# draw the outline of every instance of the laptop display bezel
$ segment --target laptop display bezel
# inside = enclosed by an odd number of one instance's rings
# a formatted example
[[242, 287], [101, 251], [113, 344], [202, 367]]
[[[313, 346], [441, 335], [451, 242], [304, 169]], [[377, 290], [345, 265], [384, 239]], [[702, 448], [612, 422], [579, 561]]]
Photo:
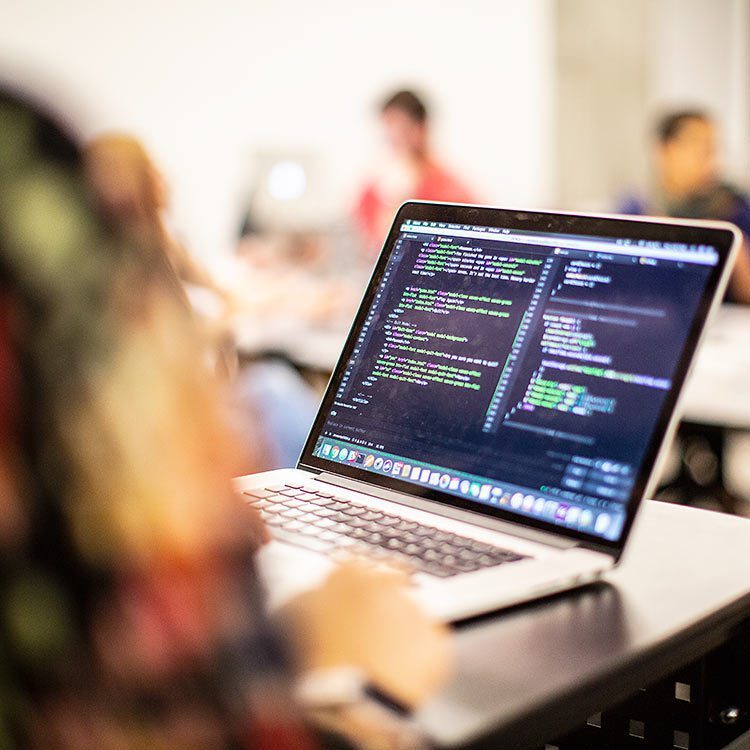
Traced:
[[[672, 426], [675, 409], [714, 299], [722, 293], [728, 274], [724, 273], [735, 242], [739, 242], [739, 231], [731, 225], [719, 222], [697, 222], [600, 215], [557, 213], [411, 201], [402, 205], [396, 215], [376, 264], [338, 362], [332, 375], [298, 463], [298, 468], [324, 472], [361, 481], [370, 485], [412, 496], [578, 541], [581, 545], [619, 558], [656, 466], [662, 445]], [[683, 243], [694, 245], [710, 245], [718, 251], [720, 261], [712, 268], [690, 328], [686, 343], [626, 506], [626, 517], [619, 540], [611, 541], [581, 531], [505, 510], [499, 507], [445, 493], [434, 487], [418, 484], [312, 455], [365, 319], [379, 285], [403, 223], [410, 220], [500, 228], [523, 231]]]

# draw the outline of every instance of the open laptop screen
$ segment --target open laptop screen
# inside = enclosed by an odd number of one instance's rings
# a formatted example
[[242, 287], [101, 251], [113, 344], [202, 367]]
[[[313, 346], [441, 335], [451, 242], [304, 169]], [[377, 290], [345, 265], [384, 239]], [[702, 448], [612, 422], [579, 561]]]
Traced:
[[428, 490], [429, 496], [458, 497], [474, 509], [494, 510], [612, 543], [619, 541], [628, 520], [628, 503], [637, 491], [652, 442], [688, 346], [721, 255], [715, 245], [686, 241], [676, 226], [668, 239], [644, 239], [640, 224], [620, 221], [621, 235], [589, 235], [409, 218], [403, 208], [381, 261], [307, 447], [319, 467], [362, 471]]

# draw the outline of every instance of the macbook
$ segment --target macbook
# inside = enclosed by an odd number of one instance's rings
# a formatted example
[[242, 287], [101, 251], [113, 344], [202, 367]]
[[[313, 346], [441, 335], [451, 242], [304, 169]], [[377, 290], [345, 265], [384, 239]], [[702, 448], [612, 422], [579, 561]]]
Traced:
[[677, 423], [679, 397], [712, 307], [720, 300], [741, 235], [734, 226], [721, 223], [548, 213], [409, 201], [398, 210], [297, 467], [238, 478], [237, 487], [264, 516], [275, 539], [259, 553], [272, 607], [315, 584], [343, 559], [360, 553], [410, 570], [414, 595], [435, 618], [454, 621], [597, 580], [620, 559], [641, 501], [654, 490], [661, 455]]

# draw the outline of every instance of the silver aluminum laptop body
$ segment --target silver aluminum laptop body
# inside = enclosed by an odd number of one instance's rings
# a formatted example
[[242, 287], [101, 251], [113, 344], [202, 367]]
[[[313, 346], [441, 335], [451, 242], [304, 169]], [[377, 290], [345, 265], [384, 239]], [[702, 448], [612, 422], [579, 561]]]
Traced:
[[[618, 562], [641, 500], [655, 489], [660, 462], [678, 423], [678, 398], [711, 312], [721, 299], [741, 236], [731, 224], [503, 210], [485, 207], [409, 202], [397, 214], [297, 467], [237, 478], [236, 487], [267, 516], [274, 539], [258, 555], [272, 607], [317, 584], [342, 558], [362, 552], [412, 567], [415, 598], [436, 618], [455, 621], [595, 581]], [[503, 564], [465, 562], [463, 556], [490, 547], [513, 552]], [[375, 538], [366, 522], [354, 541], [345, 523], [356, 508], [360, 518], [375, 518]], [[428, 533], [390, 541], [380, 522]], [[438, 539], [453, 539], [446, 548]]]

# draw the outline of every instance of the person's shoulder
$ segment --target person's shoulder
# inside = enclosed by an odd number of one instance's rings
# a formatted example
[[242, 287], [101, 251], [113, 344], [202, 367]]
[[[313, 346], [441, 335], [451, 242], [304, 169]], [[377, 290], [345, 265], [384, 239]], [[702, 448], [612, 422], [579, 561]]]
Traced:
[[621, 195], [615, 204], [615, 209], [616, 213], [631, 215], [643, 215], [648, 213], [648, 206], [647, 202], [642, 196], [635, 192], [630, 192]]
[[732, 183], [722, 183], [719, 187], [731, 202], [731, 209], [727, 218], [738, 226], [746, 234], [750, 234], [750, 195]]
[[435, 160], [430, 160], [426, 167], [423, 178], [423, 183], [427, 192], [431, 192], [434, 196], [429, 199], [442, 200], [469, 203], [474, 201], [474, 194], [458, 175], [445, 165]]
[[733, 183], [726, 183], [721, 183], [720, 187], [726, 194], [731, 196], [734, 200], [736, 205], [750, 210], [750, 194]]

